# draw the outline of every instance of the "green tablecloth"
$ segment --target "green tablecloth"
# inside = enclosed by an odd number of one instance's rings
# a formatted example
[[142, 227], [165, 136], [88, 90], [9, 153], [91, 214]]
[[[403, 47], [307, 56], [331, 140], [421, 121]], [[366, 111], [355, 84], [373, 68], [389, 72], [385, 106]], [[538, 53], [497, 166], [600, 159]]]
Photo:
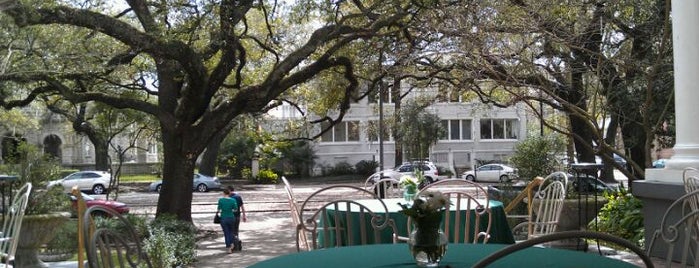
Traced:
[[[488, 243], [510, 244], [514, 243], [514, 237], [508, 224], [503, 205], [500, 201], [489, 200], [492, 216], [492, 223]], [[383, 199], [389, 212], [389, 217], [395, 221], [397, 229], [397, 233], [401, 236], [408, 237], [408, 216], [399, 212], [401, 208], [398, 203], [404, 203], [404, 199]], [[373, 231], [369, 228], [370, 224], [370, 218], [365, 218], [363, 224], [359, 224], [360, 220], [353, 207], [350, 214], [352, 218], [352, 228], [359, 228], [359, 226], [365, 226], [368, 232], [369, 244], [380, 243], [392, 243], [392, 231], [387, 229], [381, 232], [378, 241], [375, 241]], [[375, 199], [356, 200], [370, 210], [376, 212], [384, 210], [379, 201]], [[356, 229], [353, 233], [353, 237], [351, 244], [345, 233], [341, 235], [341, 245], [360, 245], [359, 233]], [[320, 234], [319, 239], [319, 247], [324, 247], [327, 243], [334, 244], [337, 242], [334, 233], [327, 237]], [[334, 217], [345, 217], [345, 211], [338, 213], [332, 210], [328, 210], [329, 222], [330, 227], [334, 227]], [[456, 209], [452, 207], [451, 216], [450, 232], [453, 232]], [[481, 231], [485, 231], [487, 224], [487, 218], [482, 218], [480, 226]], [[472, 211], [461, 210], [461, 220], [465, 219], [465, 213], [475, 213]], [[465, 227], [463, 224], [459, 225], [461, 237], [463, 237]], [[472, 240], [473, 230], [468, 230]], [[474, 224], [469, 225], [473, 228]], [[321, 226], [325, 223], [321, 222]], [[344, 228], [347, 226], [339, 226]]]
[[[370, 267], [417, 267], [409, 252], [408, 245], [401, 242], [401, 244], [383, 244], [334, 248], [284, 255], [260, 262], [250, 266], [251, 268], [310, 267], [354, 268], [359, 267], [365, 268]], [[532, 247], [512, 254], [495, 262], [490, 267], [555, 267], [560, 268], [571, 267], [637, 267], [629, 263], [620, 260], [604, 257], [593, 253], [547, 248]], [[440, 267], [470, 267], [478, 261], [507, 245], [497, 244], [449, 244], [448, 248]]]

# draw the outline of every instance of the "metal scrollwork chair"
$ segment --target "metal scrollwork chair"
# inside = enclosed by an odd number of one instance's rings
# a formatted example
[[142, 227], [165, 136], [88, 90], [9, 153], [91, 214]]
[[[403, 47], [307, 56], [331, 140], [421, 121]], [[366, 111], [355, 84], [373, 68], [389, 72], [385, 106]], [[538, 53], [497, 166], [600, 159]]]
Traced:
[[528, 202], [528, 214], [527, 221], [519, 224], [513, 227], [513, 232], [518, 232], [518, 230], [526, 230], [527, 238], [528, 239], [547, 234], [553, 233], [556, 231], [566, 196], [566, 187], [568, 180], [567, 175], [563, 172], [554, 172], [546, 177], [538, 186], [537, 190], [530, 198]]
[[[665, 261], [665, 267], [675, 267], [672, 262], [680, 262], [683, 267], [699, 267], [699, 210], [695, 210], [696, 201], [699, 196], [699, 190], [695, 190], [682, 196], [673, 202], [664, 213], [659, 228], [655, 230], [648, 246], [647, 254], [659, 253], [663, 253]], [[665, 249], [660, 248], [658, 243], [664, 243]]]
[[[301, 221], [297, 228], [297, 237], [301, 237], [300, 233], [304, 232], [309, 239], [309, 250], [325, 248], [382, 243], [392, 243], [391, 235], [396, 231], [394, 220], [390, 219], [387, 206], [371, 192], [359, 187], [347, 185], [335, 185], [320, 189], [311, 194], [300, 206], [299, 213]], [[368, 195], [376, 199], [378, 205], [370, 207], [356, 200]], [[297, 249], [300, 250], [301, 242], [297, 238]], [[388, 238], [383, 240], [385, 232]]]
[[383, 178], [377, 181], [373, 181], [370, 177], [365, 183], [365, 189], [371, 191], [380, 197], [387, 198], [395, 198], [402, 197], [402, 191], [399, 184], [399, 181], [393, 178]]
[[[683, 170], [683, 180], [685, 191], [685, 193], [689, 193], [699, 189], [699, 170], [689, 167]], [[693, 210], [699, 210], [699, 197], [693, 197], [690, 204]]]
[[[438, 191], [450, 199], [451, 204], [449, 210], [455, 213], [445, 213], [444, 218], [444, 232], [450, 243], [487, 243], [490, 237], [490, 233], [493, 219], [490, 207], [490, 203], [487, 191], [483, 186], [477, 183], [460, 179], [446, 179], [432, 183], [421, 189], [418, 195], [426, 191]], [[396, 242], [401, 241], [407, 241], [409, 237], [397, 236], [393, 237]], [[413, 227], [410, 217], [408, 220], [408, 233], [409, 235]], [[463, 235], [461, 232], [463, 225]]]
[[298, 204], [294, 195], [292, 187], [286, 178], [283, 175], [281, 178], [285, 186], [285, 191], [287, 195], [288, 202], [290, 209], [290, 213], [294, 230], [296, 233], [297, 247], [297, 251], [305, 251], [310, 250], [311, 245], [310, 245], [307, 237], [305, 232], [296, 232], [297, 228], [300, 226], [301, 222], [298, 206]]
[[645, 254], [643, 250], [639, 248], [628, 240], [605, 233], [590, 231], [566, 231], [560, 232], [552, 233], [536, 237], [508, 246], [497, 251], [482, 259], [472, 266], [472, 268], [483, 268], [497, 261], [506, 257], [515, 252], [522, 250], [541, 244], [543, 244], [555, 241], [578, 238], [583, 239], [592, 239], [604, 241], [615, 244], [619, 246], [627, 248], [637, 255], [638, 255], [646, 267], [652, 268], [654, 265], [649, 257]]
[[[116, 211], [110, 208], [101, 206], [92, 206], [85, 211], [82, 218], [82, 234], [86, 241], [85, 248], [87, 255], [87, 261], [90, 268], [133, 267], [145, 267], [150, 268], [152, 265], [147, 255], [143, 249], [138, 235], [134, 228], [126, 218]], [[101, 227], [100, 221], [116, 221]]]
[[4, 213], [2, 231], [0, 234], [0, 256], [4, 265], [0, 265], [2, 267], [10, 267], [10, 263], [14, 260], [16, 249], [17, 249], [22, 222], [28, 202], [28, 198], [31, 191], [32, 185], [31, 183], [27, 183], [19, 189], [13, 198], [10, 205]]

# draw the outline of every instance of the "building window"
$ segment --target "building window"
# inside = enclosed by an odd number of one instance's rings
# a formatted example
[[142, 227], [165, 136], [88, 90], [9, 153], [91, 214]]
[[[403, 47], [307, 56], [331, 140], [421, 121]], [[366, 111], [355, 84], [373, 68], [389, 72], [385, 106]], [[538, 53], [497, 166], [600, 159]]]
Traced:
[[481, 119], [480, 124], [481, 128], [480, 131], [481, 135], [481, 139], [517, 139], [517, 134], [519, 131], [519, 124], [517, 119]]
[[472, 140], [471, 132], [471, 128], [472, 120], [467, 119], [465, 120], [442, 120], [441, 123], [443, 128], [447, 130], [444, 136], [441, 137], [442, 140]]
[[[359, 141], [359, 125], [358, 121], [347, 121], [345, 122], [340, 122], [335, 125], [328, 131], [321, 136], [321, 142], [340, 142], [355, 141]], [[330, 122], [322, 122], [320, 126], [324, 129], [330, 125]]]

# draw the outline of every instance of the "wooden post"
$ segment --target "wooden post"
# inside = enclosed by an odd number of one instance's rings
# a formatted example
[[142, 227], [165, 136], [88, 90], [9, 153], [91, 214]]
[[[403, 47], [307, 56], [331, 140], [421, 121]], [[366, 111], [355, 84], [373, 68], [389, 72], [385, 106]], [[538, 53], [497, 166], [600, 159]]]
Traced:
[[85, 239], [83, 235], [84, 213], [86, 209], [86, 204], [82, 197], [81, 193], [75, 185], [70, 192], [76, 197], [78, 222], [77, 226], [78, 244], [78, 268], [83, 268], [85, 260]]

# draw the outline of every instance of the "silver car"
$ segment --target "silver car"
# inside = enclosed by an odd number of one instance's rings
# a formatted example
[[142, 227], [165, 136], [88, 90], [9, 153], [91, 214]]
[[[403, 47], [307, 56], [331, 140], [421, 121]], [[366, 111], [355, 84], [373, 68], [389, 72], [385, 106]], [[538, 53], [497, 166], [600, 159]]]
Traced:
[[479, 167], [474, 170], [467, 171], [462, 174], [462, 179], [477, 182], [475, 181], [490, 182], [508, 182], [513, 179], [517, 177], [516, 169], [502, 164], [488, 164]]
[[111, 174], [105, 171], [80, 171], [71, 174], [61, 179], [48, 182], [47, 189], [56, 185], [60, 185], [64, 188], [64, 192], [69, 193], [74, 186], [77, 186], [80, 191], [90, 191], [96, 194], [105, 194], [110, 184]]
[[[221, 189], [221, 185], [220, 181], [217, 177], [213, 177], [197, 173], [194, 173], [193, 184], [192, 190], [200, 192], [206, 192], [210, 190], [217, 189]], [[160, 192], [162, 185], [162, 180], [158, 180], [150, 184], [149, 189], [151, 191]]]

